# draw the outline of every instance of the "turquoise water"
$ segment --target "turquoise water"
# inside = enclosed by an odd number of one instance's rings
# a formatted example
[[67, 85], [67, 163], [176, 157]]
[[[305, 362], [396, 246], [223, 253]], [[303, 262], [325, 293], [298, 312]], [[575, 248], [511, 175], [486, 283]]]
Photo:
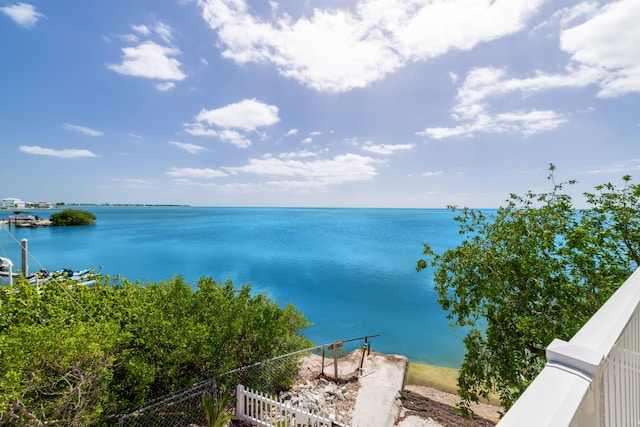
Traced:
[[[118, 274], [131, 280], [158, 281], [180, 275], [192, 283], [202, 276], [209, 276], [220, 282], [231, 280], [238, 286], [249, 283], [256, 292], [264, 291], [281, 303], [292, 302], [314, 325], [303, 333], [316, 344], [380, 333], [372, 342], [373, 350], [406, 355], [412, 361], [455, 367], [461, 363], [464, 351], [461, 332], [454, 333], [436, 300], [430, 271], [415, 272], [416, 261], [422, 257], [422, 243], [429, 243], [437, 252], [458, 244], [460, 238], [452, 213], [443, 209], [332, 209], [250, 208], [150, 207], [81, 207], [92, 212], [99, 218], [97, 226], [32, 229], [9, 229], [17, 240], [28, 239], [30, 251], [37, 261], [30, 259], [30, 271], [36, 271], [43, 266], [49, 270], [95, 268], [113, 276]], [[3, 230], [0, 235], [0, 256], [10, 257], [20, 269], [20, 248]], [[53, 211], [36, 210], [32, 213], [47, 218]], [[0, 211], [0, 219], [6, 218], [11, 212]]]

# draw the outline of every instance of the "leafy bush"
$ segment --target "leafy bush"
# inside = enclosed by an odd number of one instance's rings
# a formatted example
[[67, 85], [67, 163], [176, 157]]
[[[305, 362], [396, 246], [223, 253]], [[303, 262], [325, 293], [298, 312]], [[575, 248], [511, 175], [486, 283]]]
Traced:
[[264, 294], [252, 295], [248, 284], [237, 290], [230, 281], [221, 285], [208, 278], [201, 278], [193, 288], [180, 277], [165, 282], [142, 285], [106, 278], [90, 288], [61, 278], [36, 288], [19, 279], [14, 289], [0, 287], [0, 425], [37, 425], [50, 423], [71, 426], [104, 424], [110, 415], [126, 413], [145, 405], [152, 400], [232, 369], [282, 354], [310, 347], [310, 343], [299, 332], [310, 324], [291, 304], [282, 308]]
[[53, 226], [83, 225], [94, 225], [96, 222], [96, 216], [92, 213], [87, 211], [75, 209], [65, 209], [60, 212], [55, 213], [51, 215], [50, 219]]

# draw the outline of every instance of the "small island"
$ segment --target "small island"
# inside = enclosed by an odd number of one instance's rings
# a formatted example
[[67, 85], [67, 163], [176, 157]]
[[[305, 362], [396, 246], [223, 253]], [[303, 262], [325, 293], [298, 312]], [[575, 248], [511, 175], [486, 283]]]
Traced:
[[83, 210], [66, 208], [59, 212], [52, 214], [50, 218], [51, 224], [53, 226], [85, 225], [95, 225], [96, 221], [96, 216], [91, 212]]
[[27, 212], [15, 211], [15, 215], [9, 217], [8, 224], [20, 228], [37, 228], [53, 226], [91, 225], [96, 224], [96, 217], [93, 213], [83, 210], [67, 208], [59, 212], [52, 214], [49, 219], [30, 214]]

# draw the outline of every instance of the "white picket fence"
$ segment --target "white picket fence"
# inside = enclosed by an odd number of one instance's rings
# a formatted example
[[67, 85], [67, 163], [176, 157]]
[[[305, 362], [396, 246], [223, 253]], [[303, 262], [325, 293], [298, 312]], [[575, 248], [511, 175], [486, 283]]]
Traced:
[[347, 427], [336, 422], [333, 416], [324, 416], [293, 406], [287, 402], [283, 402], [277, 398], [261, 393], [247, 389], [242, 385], [237, 385], [236, 419], [247, 421], [257, 426], [270, 427]]

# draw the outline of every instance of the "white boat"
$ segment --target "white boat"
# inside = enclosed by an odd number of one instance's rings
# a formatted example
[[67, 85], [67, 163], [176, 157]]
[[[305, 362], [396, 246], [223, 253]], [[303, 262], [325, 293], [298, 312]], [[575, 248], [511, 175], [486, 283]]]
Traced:
[[[30, 284], [41, 284], [55, 278], [67, 278], [77, 282], [83, 285], [91, 285], [95, 283], [97, 276], [92, 269], [87, 269], [75, 271], [69, 269], [65, 269], [52, 272], [43, 269], [33, 274], [28, 277]], [[9, 285], [13, 285], [13, 279], [21, 276], [21, 274], [13, 271], [13, 264], [11, 260], [7, 258], [0, 257], [0, 283], [7, 280]]]
[[77, 282], [83, 285], [91, 285], [95, 283], [98, 275], [94, 273], [92, 269], [87, 269], [74, 271], [69, 269], [58, 270], [50, 273], [48, 270], [43, 269], [28, 277], [31, 284], [44, 283], [55, 278], [67, 278]]

